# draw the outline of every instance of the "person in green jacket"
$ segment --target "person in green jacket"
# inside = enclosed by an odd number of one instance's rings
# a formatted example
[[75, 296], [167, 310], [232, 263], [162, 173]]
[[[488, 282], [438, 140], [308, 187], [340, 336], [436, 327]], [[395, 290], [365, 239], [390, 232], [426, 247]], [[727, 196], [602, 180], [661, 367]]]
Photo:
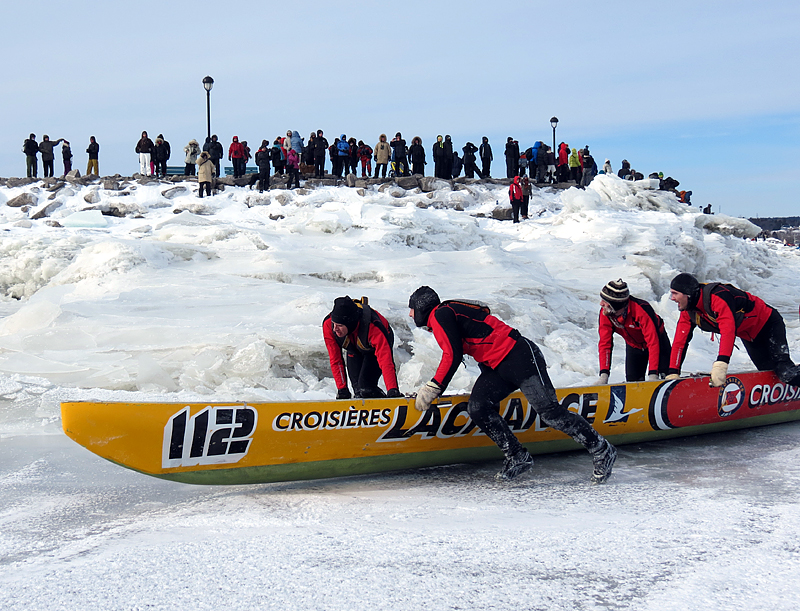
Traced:
[[576, 148], [572, 148], [571, 153], [569, 157], [568, 162], [570, 174], [570, 180], [575, 181], [577, 185], [580, 181], [581, 175], [581, 165], [579, 157]]

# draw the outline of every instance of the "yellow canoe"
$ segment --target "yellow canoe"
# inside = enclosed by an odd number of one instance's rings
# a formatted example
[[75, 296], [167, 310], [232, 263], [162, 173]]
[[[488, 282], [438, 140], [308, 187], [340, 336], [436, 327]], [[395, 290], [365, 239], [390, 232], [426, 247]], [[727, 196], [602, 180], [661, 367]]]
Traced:
[[[498, 449], [470, 420], [466, 411], [468, 396], [452, 396], [439, 399], [438, 406], [422, 414], [413, 408], [413, 399], [388, 399], [254, 403], [134, 403], [66, 402], [61, 405], [63, 431], [75, 441], [105, 459], [142, 473], [179, 482], [202, 484], [245, 484], [323, 478], [502, 458]], [[563, 405], [587, 418], [597, 431], [617, 445], [800, 420], [800, 389], [781, 383], [771, 371], [728, 376], [725, 387], [709, 388], [707, 376], [677, 380], [559, 389], [556, 394]], [[503, 401], [499, 410], [520, 440], [533, 453], [549, 453], [579, 448], [568, 436], [544, 426], [523, 395], [515, 392]]]

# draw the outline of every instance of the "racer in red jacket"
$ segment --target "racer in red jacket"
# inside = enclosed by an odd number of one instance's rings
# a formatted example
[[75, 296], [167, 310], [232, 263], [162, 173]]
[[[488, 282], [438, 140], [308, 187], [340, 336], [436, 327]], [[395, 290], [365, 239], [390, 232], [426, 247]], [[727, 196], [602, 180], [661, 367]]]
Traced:
[[644, 381], [647, 373], [647, 381], [654, 381], [668, 374], [671, 345], [662, 320], [647, 301], [630, 296], [627, 284], [620, 279], [607, 283], [601, 291], [601, 309], [599, 317], [599, 341], [600, 383], [607, 384], [611, 365], [613, 346], [613, 334], [618, 333], [626, 341], [626, 382]]
[[[393, 332], [386, 318], [366, 304], [346, 296], [334, 299], [334, 308], [323, 321], [323, 334], [330, 361], [332, 371], [337, 388], [337, 399], [347, 399], [352, 398], [347, 383], [348, 373], [356, 398], [400, 397], [392, 349], [394, 338]], [[382, 373], [387, 390], [386, 394], [377, 384]], [[346, 350], [347, 362], [342, 357], [342, 349]]]
[[680, 315], [673, 343], [668, 380], [678, 378], [694, 328], [698, 325], [701, 330], [719, 334], [719, 352], [711, 371], [710, 386], [721, 386], [725, 384], [728, 366], [736, 337], [740, 337], [751, 359], [759, 371], [773, 370], [784, 383], [800, 387], [800, 366], [796, 366], [791, 360], [786, 336], [785, 324], [779, 312], [757, 297], [728, 284], [710, 283], [701, 285], [692, 274], [681, 273], [671, 281], [670, 299], [678, 304]]
[[547, 373], [545, 360], [537, 345], [489, 313], [488, 307], [469, 301], [441, 301], [433, 289], [423, 285], [412, 294], [409, 301], [410, 315], [418, 326], [430, 329], [444, 354], [433, 378], [418, 391], [414, 406], [421, 411], [430, 409], [432, 403], [447, 387], [465, 355], [470, 355], [478, 362], [481, 373], [473, 386], [467, 409], [470, 417], [498, 446], [506, 456], [503, 468], [497, 475], [498, 479], [511, 479], [531, 468], [533, 460], [498, 412], [500, 400], [520, 388], [544, 424], [569, 435], [593, 455], [593, 483], [601, 483], [609, 477], [617, 454], [616, 450], [606, 439], [599, 435], [583, 417], [565, 408], [558, 402], [554, 388]]

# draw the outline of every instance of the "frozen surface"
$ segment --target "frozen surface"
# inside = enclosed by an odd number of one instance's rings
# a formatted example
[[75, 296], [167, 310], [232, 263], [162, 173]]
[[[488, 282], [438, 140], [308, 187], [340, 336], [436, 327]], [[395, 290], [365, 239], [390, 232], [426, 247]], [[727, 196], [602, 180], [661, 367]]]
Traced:
[[[319, 327], [337, 295], [365, 296], [394, 325], [401, 392], [412, 392], [433, 375], [440, 352], [431, 336], [409, 324], [407, 296], [422, 283], [434, 287], [443, 298], [477, 298], [541, 346], [557, 387], [596, 381], [598, 292], [608, 280], [624, 277], [634, 295], [650, 300], [673, 334], [678, 312], [667, 296], [670, 278], [681, 271], [735, 284], [764, 298], [784, 314], [791, 351], [800, 355], [797, 279], [800, 275], [800, 252], [773, 241], [750, 241], [757, 228], [742, 219], [705, 215], [664, 193], [602, 175], [587, 190], [537, 191], [530, 204], [531, 220], [518, 224], [491, 219], [494, 208], [508, 205], [504, 186], [440, 184], [435, 192], [335, 188], [261, 193], [235, 188], [199, 201], [191, 185], [123, 185], [122, 192], [70, 185], [52, 195], [39, 185], [0, 189], [0, 203], [28, 191], [38, 200], [27, 208], [0, 207], [0, 609], [173, 609], [177, 608], [350, 609], [797, 609], [800, 425], [794, 424], [708, 437], [624, 448], [609, 485], [589, 487], [589, 458], [583, 453], [540, 457], [531, 477], [509, 486], [493, 482], [497, 464], [444, 468], [320, 482], [229, 488], [192, 487], [151, 479], [106, 463], [65, 438], [60, 430], [60, 400], [309, 400], [336, 395]], [[684, 371], [708, 371], [718, 347], [707, 334], [694, 334]], [[450, 391], [468, 390], [479, 371], [471, 360], [453, 379]], [[623, 346], [618, 340], [611, 381], [624, 379]], [[752, 369], [744, 350], [735, 350], [730, 371]]]
[[538, 457], [532, 475], [510, 485], [499, 485], [492, 477], [500, 464], [466, 465], [324, 481], [221, 488], [188, 486], [158, 480], [113, 466], [61, 436], [20, 436], [0, 443], [0, 607], [6, 609], [286, 609], [496, 609], [765, 610], [800, 609], [797, 576], [800, 572], [800, 422], [725, 434], [622, 447], [614, 477], [603, 487], [588, 484], [589, 456], [577, 453]]

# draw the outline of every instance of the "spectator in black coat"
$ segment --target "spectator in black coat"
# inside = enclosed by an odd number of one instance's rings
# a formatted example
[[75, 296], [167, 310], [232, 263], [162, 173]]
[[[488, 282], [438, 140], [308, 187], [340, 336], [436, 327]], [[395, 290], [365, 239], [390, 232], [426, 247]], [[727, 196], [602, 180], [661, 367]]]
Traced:
[[433, 145], [432, 154], [435, 166], [434, 175], [438, 178], [450, 179], [450, 175], [446, 175], [447, 165], [445, 160], [446, 152], [443, 137], [438, 134], [436, 143]]
[[166, 172], [167, 162], [171, 153], [169, 143], [163, 139], [163, 135], [160, 134], [156, 139], [152, 155], [156, 170], [156, 175], [160, 177], [166, 177]]
[[263, 192], [265, 189], [269, 189], [270, 182], [269, 178], [270, 172], [271, 148], [267, 140], [263, 140], [260, 147], [255, 155], [255, 162], [257, 165], [259, 170], [258, 179], [258, 186], [259, 192]]
[[90, 142], [86, 150], [88, 156], [88, 160], [86, 174], [87, 176], [93, 173], [99, 177], [99, 163], [98, 159], [99, 155], [99, 145], [96, 141], [96, 137], [92, 136], [90, 138]]
[[218, 140], [218, 135], [211, 135], [211, 142], [208, 150], [210, 159], [214, 164], [217, 178], [220, 176], [220, 161], [224, 155], [224, 149], [222, 145]]
[[37, 156], [39, 149], [35, 134], [31, 133], [28, 139], [25, 140], [23, 146], [23, 151], [26, 156], [26, 162], [27, 178], [34, 178], [38, 177], [38, 163]]
[[412, 166], [412, 174], [424, 176], [425, 174], [425, 166], [426, 164], [424, 147], [422, 145], [421, 137], [417, 136], [412, 139], [412, 144], [409, 148], [409, 154]]
[[468, 178], [474, 178], [474, 174], [477, 173], [479, 179], [481, 177], [481, 173], [476, 164], [476, 157], [475, 153], [478, 152], [478, 148], [471, 142], [467, 142], [465, 146], [462, 148], [463, 154], [463, 161], [465, 176]]
[[482, 143], [479, 149], [479, 154], [482, 164], [482, 178], [490, 178], [490, 171], [491, 163], [493, 159], [492, 150], [487, 137], [485, 135], [482, 139]]
[[49, 140], [49, 136], [44, 135], [41, 143], [39, 143], [39, 151], [42, 157], [44, 177], [52, 177], [54, 174], [54, 156], [53, 148], [64, 140], [60, 139], [53, 141]]
[[64, 140], [62, 143], [61, 153], [64, 166], [64, 176], [72, 170], [72, 156], [70, 144], [68, 141]]
[[314, 141], [314, 154], [315, 176], [317, 178], [324, 178], [325, 155], [330, 145], [325, 137], [324, 139], [323, 130], [317, 130], [317, 136]]
[[505, 154], [507, 170], [507, 177], [510, 178], [519, 175], [519, 158], [520, 154], [518, 142], [511, 137], [508, 137], [505, 149]]
[[445, 174], [447, 179], [452, 179], [455, 175], [453, 169], [454, 157], [454, 153], [452, 141], [450, 135], [445, 135], [444, 143], [445, 155]]
[[407, 148], [405, 140], [402, 137], [400, 132], [397, 132], [395, 138], [391, 141], [390, 146], [392, 146], [395, 165], [395, 172], [397, 176], [408, 176]]

